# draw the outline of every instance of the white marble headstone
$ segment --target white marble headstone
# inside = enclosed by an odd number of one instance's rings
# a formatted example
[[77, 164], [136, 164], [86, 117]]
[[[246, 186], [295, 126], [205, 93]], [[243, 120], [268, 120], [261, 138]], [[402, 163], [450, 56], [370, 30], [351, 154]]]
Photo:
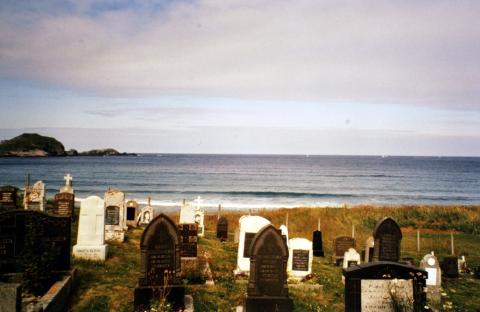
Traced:
[[359, 253], [353, 248], [349, 248], [344, 254], [343, 262], [343, 266], [341, 266], [345, 269], [352, 265], [352, 263], [356, 263], [357, 265], [361, 264], [361, 257]]
[[204, 234], [204, 209], [202, 206], [202, 199], [199, 197], [196, 198], [193, 203], [185, 201], [181, 207], [179, 224], [190, 224], [194, 223], [198, 224], [198, 236], [203, 238]]
[[45, 185], [42, 181], [38, 181], [32, 186], [27, 186], [25, 191], [26, 195], [24, 197], [24, 208], [27, 210], [35, 210], [44, 211], [46, 204], [45, 189]]
[[77, 244], [73, 246], [73, 255], [75, 258], [91, 260], [103, 261], [107, 258], [108, 245], [105, 244], [105, 217], [104, 202], [99, 196], [91, 196], [81, 201], [78, 232], [77, 239]]
[[289, 240], [289, 251], [288, 268], [288, 272], [289, 276], [297, 279], [301, 279], [308, 275], [312, 273], [312, 264], [313, 256], [312, 241], [304, 238], [293, 238]]
[[126, 216], [125, 195], [123, 192], [117, 189], [108, 189], [105, 193], [105, 241], [114, 241], [123, 242], [125, 238], [125, 233], [128, 228], [126, 221]]
[[270, 221], [262, 217], [258, 216], [242, 216], [239, 220], [239, 224], [240, 232], [238, 249], [237, 258], [237, 267], [234, 273], [236, 274], [249, 273], [250, 267], [250, 259], [248, 255], [250, 245], [245, 246], [245, 241], [249, 244], [251, 243], [254, 235], [261, 229], [266, 225], [270, 224]]
[[365, 243], [365, 257], [364, 262], [367, 263], [371, 262], [372, 260], [370, 257], [370, 249], [373, 257], [374, 239], [371, 235], [370, 237], [368, 237]]
[[429, 286], [441, 286], [441, 270], [440, 265], [437, 258], [435, 257], [433, 251], [432, 253], [426, 254], [423, 258], [420, 263], [420, 268], [424, 269], [428, 274], [427, 280], [426, 281], [426, 285]]

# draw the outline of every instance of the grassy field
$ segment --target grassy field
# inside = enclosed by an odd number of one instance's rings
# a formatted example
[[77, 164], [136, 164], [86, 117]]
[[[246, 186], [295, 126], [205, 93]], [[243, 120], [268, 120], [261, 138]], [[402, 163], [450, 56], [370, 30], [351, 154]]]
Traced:
[[[364, 247], [365, 240], [371, 235], [376, 221], [385, 216], [392, 216], [401, 225], [403, 234], [402, 247], [402, 256], [412, 256], [417, 262], [428, 252], [433, 250], [439, 259], [450, 254], [450, 233], [454, 233], [456, 255], [465, 255], [469, 267], [480, 266], [480, 207], [375, 207], [359, 206], [352, 208], [311, 208], [260, 210], [253, 213], [267, 218], [276, 226], [283, 224], [287, 213], [289, 221], [289, 236], [311, 238], [312, 233], [317, 227], [317, 219], [321, 218], [325, 254], [325, 258], [314, 258], [313, 267], [314, 278], [309, 283], [323, 284], [323, 292], [319, 294], [298, 291], [291, 288], [290, 293], [294, 301], [295, 311], [343, 311], [344, 287], [341, 281], [341, 269], [331, 264], [330, 260], [333, 237], [341, 235], [351, 235], [354, 223], [358, 250]], [[133, 291], [137, 282], [140, 264], [139, 242], [143, 228], [131, 228], [128, 233], [128, 240], [122, 244], [110, 244], [109, 259], [103, 264], [80, 261], [73, 261], [73, 267], [78, 267], [78, 283], [73, 295], [70, 306], [72, 311], [131, 311], [133, 306]], [[232, 211], [223, 213], [229, 221], [229, 241], [221, 243], [215, 239], [216, 214], [206, 215], [206, 236], [199, 241], [198, 255], [208, 254], [209, 262], [215, 281], [215, 286], [195, 285], [187, 285], [186, 291], [194, 297], [195, 311], [231, 311], [237, 305], [242, 303], [246, 289], [245, 284], [235, 282], [232, 272], [236, 265], [237, 246], [233, 241], [233, 234], [238, 224], [238, 218], [245, 213]], [[443, 279], [442, 303], [447, 311], [478, 311], [480, 307], [480, 281], [471, 275], [463, 275], [458, 279]], [[417, 252], [417, 229], [421, 234], [421, 249]], [[174, 221], [178, 221], [178, 215], [170, 215]]]

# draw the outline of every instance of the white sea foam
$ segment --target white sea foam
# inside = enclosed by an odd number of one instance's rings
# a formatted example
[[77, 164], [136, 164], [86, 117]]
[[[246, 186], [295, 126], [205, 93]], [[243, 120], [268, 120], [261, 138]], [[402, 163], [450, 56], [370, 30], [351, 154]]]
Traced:
[[[309, 203], [309, 204], [300, 202], [296, 203], [274, 202], [270, 201], [260, 200], [253, 202], [222, 201], [211, 200], [203, 198], [200, 206], [209, 210], [216, 209], [220, 204], [223, 209], [231, 210], [256, 209], [290, 208], [309, 207], [342, 207], [346, 204], [342, 203], [325, 201], [321, 202]], [[162, 200], [152, 199], [150, 202], [151, 206], [156, 207], [168, 207], [173, 208], [182, 206], [182, 201], [170, 200]], [[132, 199], [136, 200], [141, 205], [147, 205], [148, 201], [145, 199]], [[80, 202], [83, 198], [76, 197], [75, 201]], [[190, 201], [194, 201], [193, 197]], [[127, 198], [128, 200], [132, 198]]]

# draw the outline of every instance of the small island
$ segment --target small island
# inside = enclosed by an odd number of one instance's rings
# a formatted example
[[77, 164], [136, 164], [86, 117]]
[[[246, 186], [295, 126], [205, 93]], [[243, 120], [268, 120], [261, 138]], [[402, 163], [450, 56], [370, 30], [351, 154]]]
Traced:
[[44, 157], [67, 156], [137, 156], [133, 153], [122, 153], [112, 148], [98, 149], [94, 149], [89, 151], [79, 152], [74, 149], [66, 150], [63, 144], [55, 138], [40, 135], [36, 133], [24, 133], [9, 140], [0, 141], [0, 157]]

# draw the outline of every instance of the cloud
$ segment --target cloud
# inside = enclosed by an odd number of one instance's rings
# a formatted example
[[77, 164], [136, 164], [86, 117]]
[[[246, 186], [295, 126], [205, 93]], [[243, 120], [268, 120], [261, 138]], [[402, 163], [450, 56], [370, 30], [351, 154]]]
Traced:
[[440, 1], [415, 2], [363, 1], [317, 1], [309, 0], [287, 1], [238, 1], [204, 0], [206, 1], [141, 2], [112, 1], [102, 5], [95, 1], [71, 2], [63, 6], [53, 3], [52, 9], [19, 7], [8, 1], [0, 11], [0, 76], [44, 82], [57, 86], [116, 96], [152, 96], [177, 95], [296, 101], [416, 104], [467, 109], [480, 109], [480, 58], [480, 21], [477, 15], [480, 3], [473, 1], [456, 2]]

